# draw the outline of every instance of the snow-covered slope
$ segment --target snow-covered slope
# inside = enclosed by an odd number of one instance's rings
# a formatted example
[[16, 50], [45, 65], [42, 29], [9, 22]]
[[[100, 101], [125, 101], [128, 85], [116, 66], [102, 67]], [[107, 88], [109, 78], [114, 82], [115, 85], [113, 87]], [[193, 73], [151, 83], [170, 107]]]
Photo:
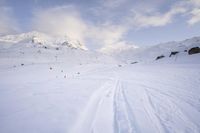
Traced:
[[0, 38], [0, 66], [2, 66], [9, 67], [7, 66], [14, 67], [22, 65], [20, 64], [28, 65], [42, 63], [62, 63], [70, 65], [74, 65], [86, 63], [110, 63], [115, 62], [113, 59], [108, 56], [100, 54], [101, 53], [95, 53], [87, 50], [87, 48], [78, 41], [74, 40], [70, 40], [70, 38], [64, 37], [53, 37], [42, 33], [36, 32], [28, 32], [30, 33], [26, 33], [15, 35], [9, 35], [1, 37]]
[[[0, 133], [97, 133], [181, 133], [200, 133], [200, 82], [200, 54], [189, 55], [183, 50], [195, 46], [199, 46], [199, 43], [193, 43], [195, 39], [189, 40], [184, 45], [179, 43], [159, 45], [133, 54], [126, 53], [126, 56], [134, 59], [141, 59], [140, 61], [146, 63], [130, 64], [119, 62], [110, 57], [78, 48], [66, 47], [58, 44], [50, 43], [40, 41], [31, 41], [32, 38], [18, 39], [12, 37], [9, 39], [2, 39], [0, 46], [0, 129]], [[172, 57], [168, 57], [155, 61], [156, 56], [163, 54], [169, 55], [169, 52], [179, 50], [178, 58]], [[170, 59], [174, 61], [169, 63]], [[180, 60], [181, 64], [176, 62]]]
[[[176, 42], [175, 41], [171, 42], [164, 43], [149, 47], [145, 48], [141, 48], [129, 49], [124, 50], [114, 55], [116, 58], [120, 58], [120, 59], [129, 63], [133, 62], [148, 63], [154, 63], [156, 58], [161, 55], [166, 56], [161, 60], [159, 60], [159, 62], [168, 63], [172, 62], [173, 63], [177, 62], [176, 63], [180, 62], [184, 63], [185, 61], [187, 62], [191, 60], [196, 57], [197, 58], [196, 61], [199, 57], [199, 55], [196, 55], [188, 56], [188, 50], [192, 48], [193, 47], [200, 47], [200, 37], [196, 37], [182, 41]], [[169, 57], [171, 53], [172, 52], [180, 52], [174, 56]]]

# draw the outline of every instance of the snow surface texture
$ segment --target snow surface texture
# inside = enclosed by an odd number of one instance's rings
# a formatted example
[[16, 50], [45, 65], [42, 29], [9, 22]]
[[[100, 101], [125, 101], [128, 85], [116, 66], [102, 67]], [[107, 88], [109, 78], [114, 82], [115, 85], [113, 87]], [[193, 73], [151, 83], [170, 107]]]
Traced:
[[[148, 62], [146, 57], [140, 56], [141, 62], [135, 64], [125, 63], [117, 61], [111, 57], [71, 47], [67, 47], [52, 43], [53, 47], [47, 43], [40, 44], [24, 39], [27, 41], [16, 41], [12, 42], [1, 41], [0, 52], [0, 133], [113, 133], [195, 133], [200, 133], [200, 54], [188, 55], [184, 52], [170, 58], [168, 57], [155, 61], [155, 56], [149, 56]], [[163, 52], [160, 50], [150, 48], [155, 55], [168, 54], [171, 50]], [[162, 49], [169, 49], [168, 45], [161, 45]], [[139, 56], [145, 54], [141, 52], [135, 55]], [[194, 45], [186, 43], [188, 48]], [[177, 50], [183, 50], [179, 46]], [[199, 46], [198, 42], [195, 46]]]

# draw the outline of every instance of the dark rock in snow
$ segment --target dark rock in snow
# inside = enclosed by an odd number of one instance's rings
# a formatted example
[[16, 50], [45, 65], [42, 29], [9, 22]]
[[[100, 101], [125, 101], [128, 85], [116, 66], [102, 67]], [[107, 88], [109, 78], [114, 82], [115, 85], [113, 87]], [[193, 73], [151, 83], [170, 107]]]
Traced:
[[155, 59], [157, 60], [161, 59], [165, 57], [166, 56], [162, 55], [160, 56], [159, 56]]
[[179, 53], [178, 51], [175, 51], [171, 52], [169, 57], [170, 57]]
[[190, 55], [200, 53], [200, 48], [198, 47], [194, 47], [192, 48], [188, 51], [189, 56]]
[[135, 64], [139, 62], [136, 61], [135, 62], [131, 62], [131, 64]]

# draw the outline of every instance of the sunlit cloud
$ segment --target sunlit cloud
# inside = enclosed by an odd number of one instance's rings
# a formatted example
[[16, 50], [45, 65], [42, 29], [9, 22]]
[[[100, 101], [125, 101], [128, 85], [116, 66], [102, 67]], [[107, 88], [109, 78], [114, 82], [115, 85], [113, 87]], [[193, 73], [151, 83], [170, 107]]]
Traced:
[[187, 22], [191, 25], [193, 25], [200, 22], [200, 9], [195, 9], [191, 11], [192, 18], [191, 16], [191, 19]]
[[115, 25], [113, 24], [102, 24], [104, 25], [100, 25], [92, 26], [89, 33], [89, 37], [91, 37], [91, 39], [94, 39], [99, 42], [103, 44], [111, 45], [112, 44], [118, 42], [121, 38], [122, 40], [123, 35], [126, 31], [126, 29], [124, 27]]
[[130, 44], [125, 41], [119, 41], [117, 42], [113, 45], [106, 45], [100, 49], [99, 50], [100, 52], [105, 53], [113, 54], [114, 53], [120, 53], [122, 51], [133, 49], [138, 48], [138, 46], [131, 43], [132, 44]]
[[159, 27], [164, 26], [168, 24], [172, 23], [175, 16], [186, 12], [187, 10], [185, 8], [181, 7], [173, 6], [170, 10], [164, 13], [156, 12], [152, 11], [151, 13], [149, 10], [145, 12], [145, 11], [140, 12], [133, 10], [132, 9], [133, 14], [130, 16], [128, 16], [128, 22], [132, 25], [137, 29], [141, 28], [154, 27]]
[[73, 39], [77, 39], [80, 41], [84, 41], [84, 37], [87, 29], [87, 25], [86, 24], [82, 19], [78, 11], [76, 11], [74, 7], [70, 6], [63, 6], [59, 7], [51, 8], [44, 10], [40, 10], [34, 11], [33, 23], [32, 23], [34, 31], [35, 30], [58, 36], [68, 36], [72, 38]]
[[81, 13], [75, 8], [72, 6], [63, 6], [65, 7], [48, 8], [50, 9], [43, 10], [39, 10], [34, 12], [33, 23], [33, 29], [39, 31], [53, 35], [60, 36], [68, 36], [73, 39], [76, 39], [83, 43], [86, 43], [86, 40], [91, 40], [95, 43], [92, 45], [100, 45], [100, 47], [104, 47], [106, 45], [112, 45], [120, 41], [121, 41], [122, 38], [126, 30], [124, 27], [115, 25], [111, 23], [106, 23], [100, 24], [90, 23], [86, 20], [81, 17]]
[[193, 25], [199, 23], [200, 23], [200, 0], [191, 0], [186, 3], [190, 4], [191, 8], [190, 6], [191, 9], [189, 13], [190, 17], [191, 18], [187, 21], [189, 25]]

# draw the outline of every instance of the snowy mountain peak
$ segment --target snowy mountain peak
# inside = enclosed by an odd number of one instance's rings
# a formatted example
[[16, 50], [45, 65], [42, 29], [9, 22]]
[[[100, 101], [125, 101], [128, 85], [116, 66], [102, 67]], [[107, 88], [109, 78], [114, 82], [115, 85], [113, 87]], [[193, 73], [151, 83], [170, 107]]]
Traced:
[[85, 50], [87, 50], [86, 46], [81, 43], [77, 40], [72, 39], [67, 36], [55, 36], [47, 35], [47, 34], [35, 31], [31, 31], [33, 32], [29, 32], [20, 34], [12, 35], [8, 35], [0, 37], [0, 42], [9, 43], [9, 44], [24, 43], [32, 43], [37, 45], [41, 45], [53, 47], [62, 46], [66, 46], [70, 48], [80, 49]]

